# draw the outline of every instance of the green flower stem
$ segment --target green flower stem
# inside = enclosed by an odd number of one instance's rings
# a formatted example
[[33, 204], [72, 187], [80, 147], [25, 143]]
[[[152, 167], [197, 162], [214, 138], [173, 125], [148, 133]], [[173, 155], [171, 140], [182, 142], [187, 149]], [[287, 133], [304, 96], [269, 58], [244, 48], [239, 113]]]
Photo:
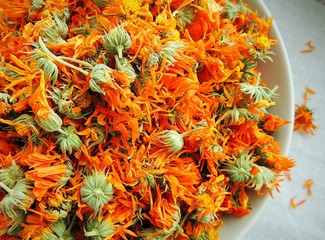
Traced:
[[204, 129], [201, 127], [197, 127], [199, 128], [194, 128], [181, 134], [181, 135], [183, 138], [192, 133], [196, 131]]
[[13, 190], [6, 186], [4, 183], [0, 182], [0, 187], [2, 187], [7, 193], [11, 194]]
[[68, 227], [65, 232], [68, 233], [70, 233], [76, 219], [76, 215], [75, 213], [72, 217], [71, 221]]
[[122, 65], [120, 61], [120, 58], [116, 55], [114, 55], [114, 58], [118, 69], [122, 69]]
[[89, 63], [78, 59], [77, 59], [64, 56], [57, 56], [63, 60], [74, 62], [85, 66], [86, 67], [90, 68], [91, 70], [93, 67], [94, 66]]
[[88, 74], [88, 72], [67, 62], [53, 54], [46, 46], [41, 37], [39, 37], [39, 43], [41, 48], [47, 56], [60, 63], [66, 66], [74, 69], [77, 70], [87, 76]]
[[119, 59], [122, 59], [123, 55], [124, 46], [122, 45], [118, 45], [120, 46], [116, 46], [116, 48], [118, 55]]

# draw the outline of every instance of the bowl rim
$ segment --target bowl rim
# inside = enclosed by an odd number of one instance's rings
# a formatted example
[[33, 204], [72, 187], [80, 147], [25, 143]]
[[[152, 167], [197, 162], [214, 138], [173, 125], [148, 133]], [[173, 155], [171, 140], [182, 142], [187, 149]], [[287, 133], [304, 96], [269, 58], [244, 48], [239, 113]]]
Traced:
[[[272, 56], [274, 62], [261, 63], [262, 67], [261, 72], [263, 77], [263, 70], [267, 64], [273, 64], [273, 69], [276, 65], [286, 81], [282, 82], [281, 81], [282, 95], [281, 92], [279, 98], [275, 100], [276, 106], [270, 111], [284, 119], [290, 122], [280, 129], [276, 136], [277, 141], [280, 143], [282, 155], [288, 155], [293, 133], [294, 117], [294, 102], [293, 81], [289, 58], [286, 49], [285, 44], [275, 20], [273, 20], [269, 35], [277, 39], [278, 43], [276, 46], [272, 47], [272, 51], [275, 53], [275, 57]], [[243, 217], [229, 217], [227, 216], [223, 217], [224, 223], [219, 232], [219, 240], [234, 240], [242, 238], [255, 223], [264, 210], [270, 199], [269, 193], [260, 197], [252, 196], [255, 198], [252, 203], [253, 209], [249, 214]], [[269, 10], [263, 1], [264, 0], [247, 0], [245, 1], [255, 12], [256, 10], [260, 15], [270, 19], [272, 16]]]

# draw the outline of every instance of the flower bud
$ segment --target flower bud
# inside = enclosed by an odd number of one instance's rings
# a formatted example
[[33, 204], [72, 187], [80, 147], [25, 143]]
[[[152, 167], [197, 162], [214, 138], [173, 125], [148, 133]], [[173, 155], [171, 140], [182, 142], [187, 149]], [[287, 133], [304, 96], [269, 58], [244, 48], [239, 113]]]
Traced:
[[37, 114], [36, 119], [38, 124], [41, 128], [47, 132], [53, 132], [58, 131], [60, 130], [63, 123], [62, 120], [59, 115], [55, 113], [53, 109], [49, 108], [51, 109], [40, 109]]
[[245, 182], [251, 179], [252, 175], [251, 173], [252, 167], [252, 160], [250, 160], [250, 155], [249, 157], [248, 152], [241, 152], [237, 157], [233, 155], [233, 162], [227, 162], [222, 164], [224, 164], [226, 168], [221, 170], [227, 173], [231, 181], [235, 183]]
[[132, 43], [131, 38], [128, 33], [122, 26], [118, 26], [118, 27], [113, 28], [109, 33], [104, 36], [103, 41], [103, 45], [106, 50], [110, 53], [113, 54], [117, 54], [121, 60], [123, 52], [125, 52], [131, 47]]
[[164, 144], [168, 147], [170, 152], [176, 153], [180, 151], [183, 147], [184, 146], [184, 142], [183, 135], [174, 130], [167, 130], [167, 132], [161, 136], [160, 137], [160, 138]]
[[255, 164], [254, 163], [254, 167], [258, 169], [257, 174], [253, 175], [253, 177], [249, 180], [247, 184], [252, 187], [257, 191], [261, 190], [261, 189], [264, 185], [269, 188], [273, 187], [271, 186], [272, 182], [276, 179], [276, 175], [275, 172], [268, 168], [263, 166], [259, 166]]
[[112, 83], [114, 79], [110, 76], [110, 74], [113, 70], [107, 66], [103, 64], [97, 64], [93, 69], [91, 74], [90, 77], [90, 88], [92, 91], [100, 93], [105, 94], [105, 91], [103, 90], [101, 85], [104, 84], [112, 84]]
[[39, 133], [37, 128], [37, 124], [34, 118], [31, 116], [27, 114], [23, 114], [21, 115], [12, 121], [14, 125], [16, 131], [20, 136], [24, 136], [28, 135], [28, 131], [31, 130], [32, 130], [33, 137], [37, 136]]
[[40, 236], [42, 240], [58, 240], [62, 239], [67, 240], [72, 240], [75, 238], [71, 235], [69, 227], [67, 225], [65, 220], [63, 219], [59, 220], [59, 221], [51, 223], [50, 228], [51, 230], [46, 229], [42, 235]]
[[61, 132], [57, 137], [57, 142], [55, 142], [60, 144], [60, 147], [64, 155], [65, 154], [68, 152], [70, 155], [74, 149], [80, 149], [82, 145], [82, 143], [78, 135], [75, 133], [74, 126], [69, 126], [65, 128], [61, 128], [63, 129], [59, 131]]
[[13, 188], [19, 180], [24, 179], [25, 177], [25, 173], [23, 169], [18, 165], [17, 165], [15, 161], [12, 161], [12, 165], [6, 168], [1, 169], [0, 172], [0, 182], [1, 182], [7, 186], [9, 188]]
[[39, 57], [41, 58], [38, 58], [38, 67], [44, 70], [44, 75], [46, 78], [51, 80], [53, 84], [55, 83], [58, 78], [58, 68], [56, 64], [50, 60], [43, 57]]
[[183, 8], [179, 10], [174, 11], [173, 14], [178, 21], [181, 26], [181, 27], [185, 28], [187, 25], [191, 24], [195, 17], [194, 7], [188, 6], [188, 5]]
[[113, 223], [111, 223], [109, 218], [101, 222], [96, 218], [92, 219], [88, 219], [85, 225], [85, 235], [86, 237], [90, 237], [93, 239], [108, 239], [108, 237], [112, 235], [115, 232]]
[[88, 206], [98, 213], [99, 212], [100, 212], [106, 203], [113, 199], [113, 188], [112, 184], [107, 182], [105, 173], [103, 170], [100, 174], [96, 171], [95, 171], [89, 176], [85, 177], [84, 181], [85, 185], [80, 189], [82, 200], [88, 204]]
[[29, 195], [31, 195], [31, 191], [30, 189], [32, 188], [30, 184], [31, 183], [28, 179], [24, 178], [17, 181], [14, 187], [10, 188], [7, 186], [2, 182], [0, 182], [0, 187], [4, 189], [7, 193], [1, 201], [0, 204], [0, 210], [3, 214], [12, 218], [16, 217], [16, 210], [19, 209], [26, 210], [32, 204], [33, 200], [33, 198]]

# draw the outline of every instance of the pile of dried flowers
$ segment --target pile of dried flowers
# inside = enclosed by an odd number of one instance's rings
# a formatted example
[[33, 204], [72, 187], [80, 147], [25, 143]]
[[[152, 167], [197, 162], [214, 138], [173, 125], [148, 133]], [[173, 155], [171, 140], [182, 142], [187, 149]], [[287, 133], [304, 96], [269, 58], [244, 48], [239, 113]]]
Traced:
[[275, 90], [267, 87], [256, 67], [259, 60], [270, 60], [270, 47], [277, 42], [267, 36], [272, 20], [260, 17], [242, 1], [208, 0], [47, 0], [13, 0], [0, 2], [1, 55], [0, 64], [0, 239], [217, 239], [223, 215], [243, 216], [250, 211], [247, 189], [252, 189], [261, 194], [266, 190], [271, 191], [294, 164], [292, 160], [282, 155], [274, 134], [286, 121], [268, 112], [268, 108], [274, 104]]

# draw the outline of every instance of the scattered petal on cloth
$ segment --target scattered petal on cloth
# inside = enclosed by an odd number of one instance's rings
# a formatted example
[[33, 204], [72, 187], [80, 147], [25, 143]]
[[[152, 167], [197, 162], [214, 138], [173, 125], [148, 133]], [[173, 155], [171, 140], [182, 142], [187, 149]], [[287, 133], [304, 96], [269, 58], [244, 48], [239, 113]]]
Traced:
[[[291, 175], [292, 180], [282, 185], [281, 190], [281, 197], [275, 196], [275, 199], [270, 201], [265, 209], [255, 224], [246, 234], [241, 240], [271, 240], [275, 239], [280, 240], [303, 240], [307, 239], [320, 240], [324, 239], [325, 211], [324, 203], [325, 201], [325, 176], [323, 170], [325, 168], [324, 153], [324, 148], [325, 136], [324, 132], [325, 124], [325, 100], [324, 96], [325, 88], [325, 77], [324, 73], [325, 59], [325, 24], [325, 0], [289, 0], [285, 1], [279, 0], [264, 0], [275, 20], [286, 46], [293, 76], [294, 91], [296, 104], [304, 102], [302, 96], [307, 86], [313, 89], [318, 93], [309, 97], [308, 105], [314, 110], [315, 123], [318, 128], [314, 135], [308, 135], [297, 132], [294, 133], [289, 154], [296, 160], [296, 166]], [[312, 179], [314, 183], [312, 189], [313, 193], [311, 197], [307, 195], [307, 191], [303, 187], [307, 179]], [[295, 209], [290, 208], [290, 198], [297, 196], [294, 202], [307, 198], [306, 202]], [[302, 54], [301, 50], [307, 48], [305, 43], [312, 39], [312, 43], [315, 47], [314, 51], [307, 54]]]

